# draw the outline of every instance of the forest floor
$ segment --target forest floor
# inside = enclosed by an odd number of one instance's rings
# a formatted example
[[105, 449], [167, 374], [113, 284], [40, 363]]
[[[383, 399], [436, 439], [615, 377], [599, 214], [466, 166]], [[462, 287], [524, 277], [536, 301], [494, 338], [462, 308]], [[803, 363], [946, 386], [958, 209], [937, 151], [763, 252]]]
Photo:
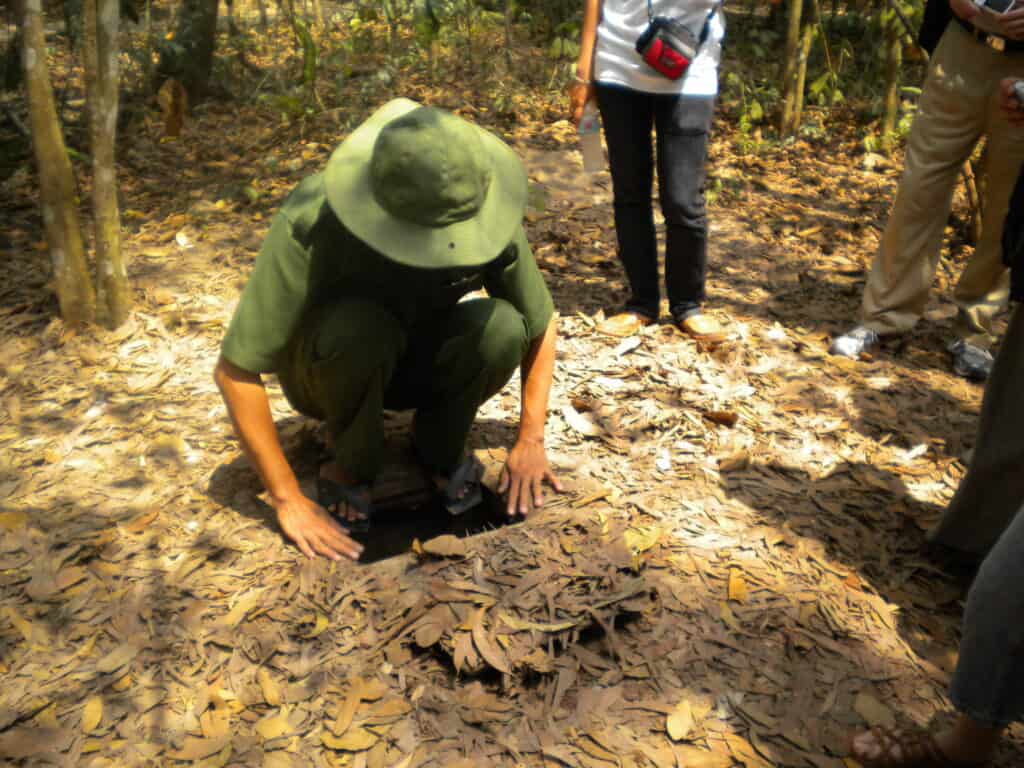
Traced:
[[[729, 341], [708, 351], [661, 324], [623, 341], [597, 335], [593, 325], [625, 296], [614, 244], [608, 175], [583, 176], [559, 97], [516, 96], [520, 117], [496, 116], [464, 70], [453, 69], [438, 83], [411, 76], [372, 89], [318, 118], [287, 124], [263, 105], [213, 101], [190, 114], [182, 138], [167, 141], [151, 104], [121, 145], [125, 241], [136, 309], [120, 329], [71, 332], [54, 316], [31, 167], [8, 176], [0, 188], [6, 272], [0, 303], [0, 757], [25, 765], [454, 766], [848, 766], [848, 735], [870, 724], [928, 724], [950, 711], [946, 689], [955, 660], [964, 591], [921, 555], [922, 538], [958, 486], [973, 440], [982, 389], [950, 374], [943, 347], [954, 310], [950, 296], [959, 258], [943, 259], [927, 320], [897, 348], [860, 363], [828, 357], [828, 339], [852, 322], [898, 177], [900, 158], [867, 171], [853, 131], [744, 153], [730, 124], [718, 125], [711, 150], [711, 261], [708, 307], [729, 327]], [[448, 108], [497, 130], [522, 154], [533, 184], [527, 230], [558, 307], [560, 343], [546, 444], [569, 490], [525, 523], [457, 542], [443, 538], [399, 558], [359, 564], [307, 560], [283, 539], [242, 456], [211, 375], [225, 327], [273, 212], [297, 180], [322, 168], [334, 144], [374, 106], [398, 94]], [[471, 445], [497, 460], [516, 434], [519, 386], [514, 382], [482, 409]], [[317, 428], [295, 414], [272, 385], [273, 405], [288, 453], [307, 481], [316, 474]], [[1014, 728], [999, 765], [1022, 764], [1024, 732]]]

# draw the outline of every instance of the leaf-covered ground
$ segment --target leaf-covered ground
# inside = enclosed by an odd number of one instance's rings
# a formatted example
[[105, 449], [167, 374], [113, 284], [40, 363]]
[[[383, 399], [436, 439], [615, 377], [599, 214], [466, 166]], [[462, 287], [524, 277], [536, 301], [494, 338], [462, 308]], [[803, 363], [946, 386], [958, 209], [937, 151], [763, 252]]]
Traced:
[[[292, 123], [258, 100], [212, 100], [189, 116], [181, 139], [166, 141], [156, 105], [140, 104], [120, 149], [126, 250], [130, 255], [137, 310], [123, 328], [70, 332], [54, 316], [31, 169], [25, 165], [2, 182], [4, 278], [0, 297], [0, 756], [14, 764], [307, 766], [848, 766], [846, 737], [867, 723], [927, 724], [949, 710], [945, 690], [955, 658], [964, 591], [920, 555], [924, 532], [954, 493], [973, 440], [981, 390], [950, 375], [942, 349], [954, 308], [948, 299], [957, 260], [944, 261], [927, 321], [897, 349], [858, 364], [826, 356], [828, 337], [854, 319], [860, 291], [897, 179], [899, 161], [867, 171], [852, 132], [745, 155], [724, 120], [712, 147], [710, 308], [729, 325], [730, 339], [705, 351], [664, 325], [624, 340], [596, 336], [594, 323], [623, 297], [622, 272], [616, 263], [608, 176], [583, 177], [558, 93], [514, 87], [508, 76], [452, 61], [432, 81], [421, 71], [350, 77], [342, 100]], [[454, 110], [499, 132], [522, 154], [534, 185], [527, 230], [560, 312], [560, 345], [548, 432], [549, 452], [570, 489], [527, 523], [466, 540], [427, 542], [420, 553], [368, 565], [307, 561], [281, 537], [240, 452], [211, 376], [221, 336], [273, 211], [297, 180], [321, 168], [334, 144], [374, 106], [397, 94]], [[514, 436], [519, 391], [514, 383], [483, 408], [471, 442], [495, 462]], [[288, 452], [307, 480], [315, 473], [317, 426], [294, 415], [274, 386], [273, 404]], [[1003, 766], [1019, 765], [1023, 735], [1015, 728], [1001, 756]]]

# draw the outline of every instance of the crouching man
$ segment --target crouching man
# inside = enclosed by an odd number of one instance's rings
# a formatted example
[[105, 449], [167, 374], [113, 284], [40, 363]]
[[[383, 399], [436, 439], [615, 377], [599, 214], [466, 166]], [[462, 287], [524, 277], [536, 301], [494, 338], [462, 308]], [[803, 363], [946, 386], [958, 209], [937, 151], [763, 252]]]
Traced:
[[[245, 451], [261, 477], [283, 531], [308, 557], [358, 558], [362, 548], [348, 533], [369, 526], [373, 513], [369, 489], [383, 459], [383, 409], [414, 410], [413, 442], [418, 458], [433, 477], [447, 509], [456, 515], [479, 501], [480, 469], [464, 445], [480, 405], [504, 387], [518, 366], [522, 368], [522, 404], [519, 431], [502, 474], [499, 490], [507, 495], [507, 513], [524, 515], [541, 504], [544, 481], [561, 490], [547, 462], [544, 430], [555, 355], [553, 304], [521, 228], [528, 184], [521, 164], [510, 148], [493, 135], [447, 112], [398, 98], [380, 108], [336, 149], [323, 172], [303, 180], [286, 200], [272, 224], [222, 344], [215, 377]], [[276, 372], [288, 400], [297, 411], [325, 422], [335, 458], [320, 468], [317, 502], [305, 496], [282, 450], [260, 374]], [[459, 299], [483, 287], [489, 298]]]

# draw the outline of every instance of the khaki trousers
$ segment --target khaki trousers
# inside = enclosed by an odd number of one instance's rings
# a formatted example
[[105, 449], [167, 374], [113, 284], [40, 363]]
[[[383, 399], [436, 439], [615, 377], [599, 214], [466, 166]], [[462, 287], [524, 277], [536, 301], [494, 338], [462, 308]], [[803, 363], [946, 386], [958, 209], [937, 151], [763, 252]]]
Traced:
[[932, 59], [906, 149], [905, 168], [894, 205], [864, 291], [861, 323], [882, 335], [909, 331], [923, 314], [938, 261], [942, 239], [959, 170], [983, 135], [988, 137], [983, 235], [964, 269], [953, 295], [959, 312], [953, 329], [957, 336], [986, 349], [992, 345], [992, 318], [1007, 305], [1009, 280], [1001, 259], [1000, 239], [1009, 199], [1024, 157], [1024, 128], [1011, 126], [999, 108], [999, 82], [1006, 77], [1024, 78], [1024, 53], [1002, 54], [975, 40], [954, 21], [949, 24]]

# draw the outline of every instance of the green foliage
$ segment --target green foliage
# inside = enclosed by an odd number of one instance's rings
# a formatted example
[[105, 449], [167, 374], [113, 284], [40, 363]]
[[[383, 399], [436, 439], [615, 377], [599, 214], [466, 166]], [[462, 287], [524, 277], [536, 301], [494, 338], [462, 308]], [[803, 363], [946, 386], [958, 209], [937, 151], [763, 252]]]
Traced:
[[364, 18], [361, 13], [350, 20], [348, 26], [351, 37], [351, 50], [354, 55], [358, 56], [368, 54], [374, 52], [376, 48], [376, 41], [373, 23]]
[[778, 91], [775, 84], [746, 80], [735, 72], [726, 72], [721, 97], [722, 104], [736, 119], [738, 128], [741, 134], [748, 134], [765, 120], [765, 104], [775, 104], [778, 100]]
[[441, 22], [435, 9], [435, 3], [431, 0], [421, 0], [416, 3], [413, 21], [414, 38], [420, 47], [427, 49], [438, 39], [442, 26]]
[[844, 101], [844, 96], [839, 86], [837, 74], [827, 69], [808, 86], [808, 93], [813, 101], [820, 106], [836, 106]]
[[307, 89], [312, 90], [315, 85], [317, 70], [318, 49], [307, 24], [296, 16], [292, 17], [292, 26], [303, 55], [302, 80]]
[[569, 38], [557, 37], [551, 41], [548, 50], [548, 56], [553, 60], [570, 60], [575, 61], [579, 55], [580, 49], [578, 42]]
[[[582, 4], [577, 0], [519, 0], [517, 6], [521, 14], [529, 21], [534, 32], [543, 38], [558, 36], [559, 30], [563, 25], [580, 22], [582, 14]], [[578, 33], [574, 39], [578, 40]]]

